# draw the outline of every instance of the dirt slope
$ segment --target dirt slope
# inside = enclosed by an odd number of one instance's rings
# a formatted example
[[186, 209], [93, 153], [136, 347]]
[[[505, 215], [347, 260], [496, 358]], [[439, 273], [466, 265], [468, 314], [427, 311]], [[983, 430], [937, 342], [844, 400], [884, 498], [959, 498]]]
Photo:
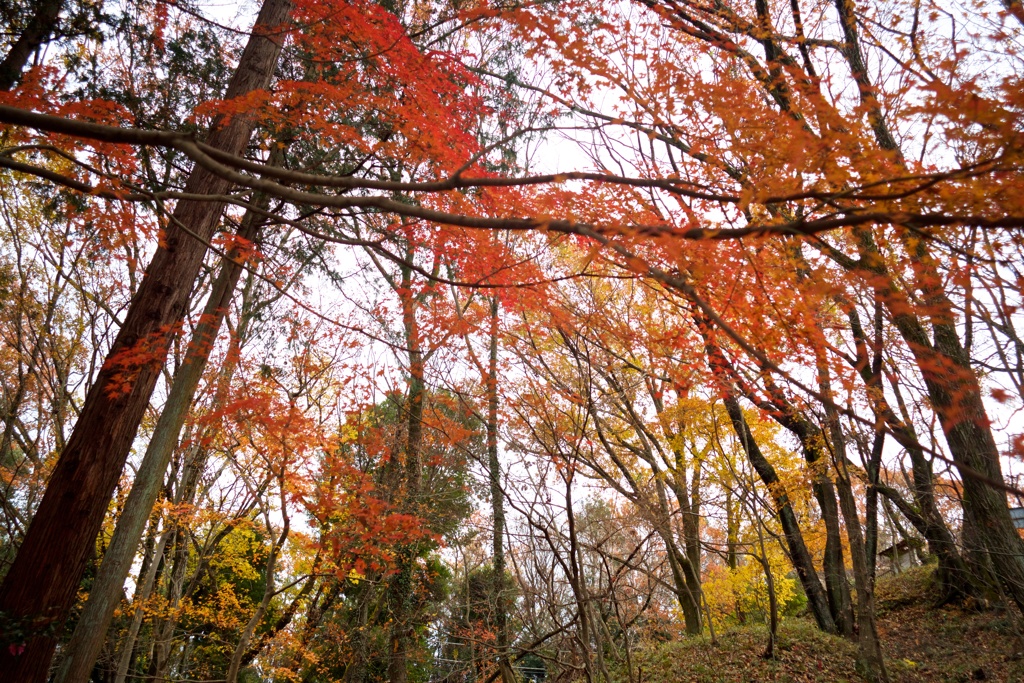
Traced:
[[[923, 567], [878, 581], [879, 628], [891, 677], [895, 683], [965, 683], [978, 680], [1006, 683], [1024, 683], [1024, 641], [1013, 613], [1002, 610], [975, 610], [960, 606], [936, 606], [930, 567]], [[660, 644], [646, 649], [635, 659], [641, 676], [634, 675], [633, 683], [859, 683], [864, 680], [855, 672], [856, 645], [848, 641], [821, 633], [808, 620], [796, 618], [782, 622], [778, 660], [762, 659], [766, 634], [764, 627], [735, 628], [719, 634], [715, 645], [707, 638]], [[619, 672], [624, 683], [629, 681], [624, 672]]]

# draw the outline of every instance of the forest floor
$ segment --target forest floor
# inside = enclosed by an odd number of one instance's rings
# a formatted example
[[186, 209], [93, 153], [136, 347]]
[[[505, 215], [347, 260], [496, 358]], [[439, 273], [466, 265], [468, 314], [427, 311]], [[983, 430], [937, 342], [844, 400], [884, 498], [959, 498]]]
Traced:
[[[880, 579], [877, 589], [878, 625], [890, 677], [894, 683], [967, 683], [971, 681], [996, 681], [1002, 683], [1024, 683], [1024, 639], [1012, 614], [1002, 610], [977, 611], [955, 606], [936, 607], [930, 567], [920, 567], [897, 576]], [[777, 660], [762, 659], [768, 631], [762, 626], [734, 628], [718, 634], [717, 645], [707, 639], [665, 643], [643, 653], [637, 660], [641, 675], [633, 683], [860, 683], [865, 680], [855, 671], [856, 646], [852, 642], [819, 632], [810, 620], [794, 616], [781, 622]]]

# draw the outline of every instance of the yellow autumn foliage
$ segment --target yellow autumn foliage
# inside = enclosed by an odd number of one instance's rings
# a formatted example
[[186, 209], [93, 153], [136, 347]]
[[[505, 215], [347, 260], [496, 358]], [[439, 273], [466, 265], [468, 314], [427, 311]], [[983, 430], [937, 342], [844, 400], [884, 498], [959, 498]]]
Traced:
[[[725, 566], [714, 566], [709, 570], [702, 586], [715, 627], [719, 627], [748, 618], [768, 620], [769, 608], [768, 584], [761, 562], [754, 557], [746, 556], [735, 570]], [[792, 567], [777, 544], [766, 545], [768, 563], [771, 571], [781, 618], [784, 606], [797, 596], [796, 580], [786, 576]]]

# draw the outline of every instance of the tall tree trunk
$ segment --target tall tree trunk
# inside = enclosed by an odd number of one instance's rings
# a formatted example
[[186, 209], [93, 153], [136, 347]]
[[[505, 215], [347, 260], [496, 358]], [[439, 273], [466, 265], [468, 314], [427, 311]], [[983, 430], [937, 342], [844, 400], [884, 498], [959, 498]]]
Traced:
[[981, 550], [989, 554], [991, 565], [1002, 588], [1024, 613], [1024, 545], [1010, 518], [999, 454], [982, 398], [980, 384], [957, 334], [952, 303], [940, 287], [936, 264], [928, 252], [925, 240], [904, 240], [912, 260], [916, 287], [923, 291], [934, 339], [934, 344], [911, 303], [890, 274], [870, 232], [864, 229], [856, 229], [861, 258], [858, 263], [842, 262], [843, 267], [862, 272], [889, 313], [895, 326], [911, 351], [924, 380], [931, 406], [938, 418], [950, 452], [963, 480], [965, 525], [975, 531]]
[[678, 598], [683, 613], [686, 633], [690, 635], [699, 635], [702, 631], [701, 606], [701, 593], [699, 571], [699, 565], [692, 564], [690, 556], [684, 550], [680, 551], [673, 532], [672, 514], [665, 489], [664, 476], [652, 463], [658, 504], [656, 527], [666, 546]]
[[666, 517], [664, 525], [668, 529], [658, 532], [666, 546], [667, 555], [674, 582], [676, 596], [683, 614], [685, 631], [689, 635], [699, 635], [702, 631], [702, 621], [700, 604], [701, 592], [698, 577], [686, 554], [679, 549]]
[[862, 674], [873, 683], [887, 683], [889, 679], [885, 666], [877, 629], [875, 610], [874, 581], [870, 575], [865, 553], [865, 546], [855, 502], [847, 472], [839, 475], [839, 493], [848, 536], [857, 592], [857, 608], [856, 612], [858, 625], [857, 639], [859, 648], [859, 662]]
[[[370, 603], [374, 593], [372, 585], [367, 582], [363, 582], [364, 588], [354, 598], [357, 602], [357, 608], [350, 628], [353, 633], [352, 639], [350, 660], [341, 679], [341, 683], [365, 683], [370, 646], [368, 630], [370, 611]], [[317, 614], [319, 620], [322, 611]]]
[[[229, 308], [231, 299], [243, 269], [244, 255], [239, 245], [234, 247], [223, 260], [203, 313], [191, 339], [183, 364], [175, 374], [167, 400], [136, 475], [83, 611], [70, 641], [57, 680], [64, 683], [86, 683], [102, 646], [147, 520], [156, 501], [162, 481], [218, 333]], [[244, 217], [238, 236], [250, 243], [257, 238], [262, 221], [251, 209]], [[275, 146], [271, 164], [274, 156], [281, 156], [280, 148]]]
[[[420, 482], [421, 478], [420, 451], [422, 444], [422, 422], [425, 393], [424, 360], [417, 317], [417, 301], [412, 289], [412, 269], [403, 265], [401, 282], [398, 293], [401, 301], [405, 338], [409, 360], [409, 390], [407, 402], [407, 441], [405, 449], [405, 504], [407, 513], [415, 515], [420, 513]], [[392, 617], [389, 675], [391, 683], [406, 683], [408, 676], [408, 656], [413, 628], [409, 621], [414, 584], [413, 572], [417, 554], [416, 543], [406, 545], [400, 551], [399, 570], [391, 583], [389, 600]], [[407, 250], [407, 259], [410, 263], [414, 256], [411, 244]]]
[[[838, 633], [851, 637], [854, 632], [854, 619], [850, 589], [846, 576], [839, 511], [835, 489], [828, 472], [828, 461], [823, 452], [823, 436], [820, 429], [790, 403], [783, 392], [766, 372], [764, 380], [769, 399], [760, 398], [740, 377], [720, 348], [713, 344], [705, 331], [705, 342], [713, 368], [729, 386], [728, 391], [741, 393], [749, 400], [770, 414], [773, 419], [799, 439], [803, 455], [812, 476], [812, 487], [826, 530], [826, 540], [823, 564], [826, 592], [830, 612]], [[695, 310], [695, 318], [701, 330], [710, 330], [710, 322], [700, 312]]]
[[904, 515], [925, 538], [928, 543], [929, 551], [937, 556], [939, 561], [938, 576], [943, 588], [943, 602], [968, 598], [980, 598], [985, 584], [982, 575], [976, 575], [969, 570], [960, 552], [955, 539], [945, 522], [935, 500], [934, 476], [931, 462], [927, 459], [913, 427], [910, 415], [904, 402], [897, 381], [893, 377], [892, 388], [903, 418], [900, 429], [896, 434], [907, 436], [906, 441], [901, 441], [911, 458], [912, 492], [916, 509], [910, 514], [902, 500], [897, 501], [888, 496]]
[[876, 575], [876, 564], [878, 545], [878, 525], [879, 495], [878, 488], [881, 466], [881, 456], [885, 441], [885, 432], [880, 429], [876, 429], [871, 449], [864, 460], [867, 465], [867, 488], [865, 506], [865, 558], [868, 568], [869, 579], [874, 582]]
[[807, 548], [794, 511], [774, 468], [761, 451], [750, 429], [737, 398], [737, 392], [730, 374], [731, 366], [719, 347], [712, 340], [709, 324], [699, 313], [695, 312], [694, 319], [704, 339], [708, 365], [720, 387], [725, 407], [745, 455], [759, 477], [768, 489], [776, 508], [789, 551], [790, 557], [808, 599], [808, 603], [818, 625], [823, 630], [830, 633], [842, 633], [841, 626], [837, 621], [825, 590], [822, 586], [810, 554]]
[[[802, 452], [813, 476], [812, 486], [826, 529], [826, 541], [823, 566], [830, 609], [840, 633], [851, 638], [854, 633], [854, 619], [851, 595], [843, 557], [841, 525], [835, 487], [829, 475], [829, 462], [823, 451], [824, 436], [819, 428], [788, 402], [779, 388], [766, 376], [765, 382], [771, 396], [772, 418], [800, 439]], [[755, 398], [748, 394], [748, 399]]]
[[[678, 600], [683, 614], [687, 634], [699, 635], [703, 629], [701, 605], [703, 598], [700, 579], [699, 468], [695, 468], [691, 492], [686, 479], [685, 459], [681, 451], [673, 446], [674, 465], [668, 471], [664, 470], [650, 444], [658, 438], [652, 434], [643, 438], [643, 448], [638, 452], [652, 470], [658, 508], [651, 511], [651, 520], [665, 544]], [[624, 387], [612, 373], [602, 372], [604, 379], [618, 394], [624, 413], [639, 434], [648, 434]], [[674, 444], [677, 436], [664, 410], [663, 399], [650, 385], [648, 388], [666, 440]], [[595, 420], [599, 439], [621, 472], [626, 475], [630, 470], [615, 454], [615, 448], [600, 427], [601, 421]], [[678, 541], [666, 487], [671, 489], [678, 502], [682, 518], [682, 550]], [[645, 490], [639, 486], [631, 475], [627, 475], [633, 494], [632, 501], [645, 508], [650, 508]]]
[[[854, 632], [854, 621], [852, 601], [843, 558], [841, 529], [835, 488], [827, 473], [823, 471], [812, 485], [826, 529], [826, 540], [823, 565], [829, 607], [837, 626], [838, 632], [847, 637], [852, 637]], [[819, 461], [807, 459], [812, 466]]]
[[[39, 507], [12, 566], [0, 587], [0, 611], [7, 619], [20, 621], [26, 633], [19, 647], [0, 647], [0, 680], [22, 683], [41, 683], [46, 677], [56, 642], [56, 635], [73, 605], [80, 578], [162, 366], [165, 354], [186, 312], [189, 294], [198, 274], [209, 238], [219, 223], [223, 204], [185, 199], [179, 202], [97, 379], [86, 398], [74, 431], [59, 459]], [[277, 65], [283, 36], [277, 29], [286, 23], [291, 7], [290, 0], [266, 0], [225, 95], [228, 100], [268, 87]], [[254, 124], [248, 116], [239, 115], [214, 122], [207, 144], [234, 155], [244, 152]], [[184, 192], [198, 194], [224, 194], [230, 189], [230, 183], [197, 167], [190, 175]], [[149, 357], [143, 362], [126, 360], [140, 353]]]
[[776, 472], [760, 450], [750, 430], [738, 401], [734, 396], [727, 394], [723, 400], [739, 441], [750, 463], [768, 489], [774, 503], [787, 544], [790, 557], [808, 600], [808, 604], [820, 629], [830, 633], [838, 633], [827, 598], [800, 530], [795, 513]]
[[[858, 370], [867, 388], [876, 418], [882, 420], [895, 440], [905, 449], [911, 460], [913, 507], [898, 492], [881, 485], [879, 478], [880, 445], [877, 440], [885, 434], [879, 431], [868, 460], [869, 496], [874, 492], [880, 493], [897, 506], [902, 513], [928, 542], [930, 552], [938, 557], [939, 564], [937, 576], [942, 586], [943, 602], [981, 595], [975, 578], [968, 570], [954, 539], [942, 516], [935, 499], [932, 467], [917, 436], [896, 377], [891, 377], [892, 391], [900, 411], [899, 417], [893, 410], [885, 396], [880, 351], [877, 347], [873, 358], [869, 357], [868, 340], [856, 309], [850, 305], [848, 314], [857, 352]], [[877, 302], [875, 319], [875, 338], [880, 340], [882, 333], [882, 315], [881, 302]], [[874, 544], [866, 542], [866, 550], [873, 577], [877, 550]]]
[[487, 398], [487, 436], [488, 470], [491, 498], [493, 525], [492, 547], [495, 601], [495, 622], [498, 665], [503, 683], [514, 683], [515, 678], [509, 662], [508, 644], [507, 609], [505, 601], [505, 560], [503, 543], [505, 522], [504, 499], [498, 450], [498, 384], [497, 380], [498, 360], [499, 304], [498, 297], [491, 297], [490, 302], [489, 354], [485, 386]]
[[[864, 273], [913, 354], [924, 381], [932, 408], [938, 418], [951, 454], [963, 480], [965, 525], [974, 528], [1003, 589], [1024, 613], [1024, 545], [1010, 518], [998, 450], [982, 398], [980, 384], [956, 329], [955, 307], [943, 287], [940, 266], [930, 254], [928, 242], [915, 231], [899, 228], [898, 236], [910, 257], [914, 286], [923, 293], [927, 309], [925, 313], [933, 333], [934, 343], [929, 338], [917, 313], [888, 270], [868, 229], [854, 229], [861, 257], [858, 263], [845, 258], [843, 268]], [[854, 4], [849, 0], [833, 0], [843, 28], [844, 45], [841, 52], [848, 62], [879, 147], [892, 153], [895, 162], [905, 168], [902, 154], [886, 123], [884, 113], [869, 78], [861, 52]], [[1024, 17], [1020, 0], [1003, 0], [1004, 6], [1023, 24]]]
[[[702, 601], [702, 591], [700, 577], [701, 556], [700, 537], [700, 517], [701, 511], [700, 490], [700, 462], [694, 463], [690, 486], [687, 485], [685, 461], [681, 450], [673, 447], [675, 466], [670, 476], [666, 476], [665, 480], [672, 490], [680, 506], [683, 547], [686, 560], [683, 567], [687, 578], [687, 589], [690, 594], [690, 603], [697, 606], [696, 617], [693, 624], [687, 623], [687, 633], [698, 634], [702, 631], [699, 605]], [[665, 514], [670, 515], [666, 501]]]
[[18, 38], [12, 45], [7, 54], [0, 63], [0, 91], [10, 91], [18, 81], [31, 55], [50, 39], [57, 27], [60, 13], [64, 6], [63, 0], [36, 0], [32, 15]]
[[[825, 403], [826, 424], [836, 466], [836, 483], [848, 538], [857, 592], [857, 639], [859, 650], [858, 662], [862, 673], [871, 683], [888, 683], [889, 678], [885, 665], [877, 630], [875, 614], [874, 582], [870, 572], [866, 549], [847, 464], [845, 437], [835, 403], [830, 400]], [[829, 370], [821, 348], [815, 350], [818, 355], [819, 390], [826, 399], [831, 399], [832, 394]]]
[[[239, 672], [256, 628], [266, 615], [270, 602], [276, 591], [276, 584], [275, 579], [278, 559], [288, 537], [290, 528], [290, 519], [287, 513], [286, 491], [283, 472], [279, 479], [281, 512], [283, 516], [283, 528], [271, 548], [266, 564], [266, 584], [261, 601], [243, 629], [232, 655], [226, 677], [226, 683], [237, 683]], [[270, 518], [267, 514], [268, 526]], [[273, 530], [267, 529], [272, 534]]]
[[927, 385], [931, 402], [937, 413], [954, 461], [960, 471], [963, 484], [965, 519], [969, 517], [985, 550], [989, 555], [1000, 586], [1024, 613], [1024, 546], [1010, 517], [999, 455], [981, 397], [980, 386], [952, 325], [935, 325], [936, 351], [954, 363], [957, 369], [952, 373], [939, 371], [934, 366], [925, 370], [926, 363], [919, 363]]

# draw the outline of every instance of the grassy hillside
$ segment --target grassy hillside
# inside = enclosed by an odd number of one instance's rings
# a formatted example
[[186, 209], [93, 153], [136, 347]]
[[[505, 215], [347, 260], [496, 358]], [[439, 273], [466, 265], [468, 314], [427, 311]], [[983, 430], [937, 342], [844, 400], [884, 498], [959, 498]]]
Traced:
[[[1002, 610], [976, 611], [954, 606], [935, 607], [930, 567], [924, 567], [878, 581], [879, 627], [892, 680], [901, 683], [991, 681], [1010, 683], [1024, 683], [1024, 643], [1013, 615]], [[855, 643], [819, 632], [806, 618], [786, 619], [781, 626], [778, 659], [769, 661], [761, 658], [767, 635], [764, 627], [743, 627], [719, 633], [716, 645], [706, 638], [656, 645], [641, 653], [637, 662], [641, 672], [639, 683], [749, 683], [759, 682], [826, 683], [861, 683], [855, 664], [856, 648]]]
[[709, 639], [667, 643], [657, 646], [641, 656], [642, 683], [741, 683], [767, 681], [790, 681], [831, 683], [858, 682], [862, 680], [855, 672], [855, 646], [850, 642], [820, 632], [807, 620], [795, 618], [784, 621], [781, 627], [778, 660], [766, 660], [761, 657], [768, 633], [764, 627], [743, 627], [718, 634], [717, 644], [712, 644]]
[[1024, 641], [1019, 620], [1015, 612], [1002, 610], [979, 611], [955, 606], [934, 607], [935, 596], [932, 588], [931, 567], [921, 567], [899, 576], [880, 581], [878, 587], [879, 628], [886, 654], [899, 674], [895, 679], [902, 682], [937, 681], [955, 683], [978, 680], [1024, 683]]

